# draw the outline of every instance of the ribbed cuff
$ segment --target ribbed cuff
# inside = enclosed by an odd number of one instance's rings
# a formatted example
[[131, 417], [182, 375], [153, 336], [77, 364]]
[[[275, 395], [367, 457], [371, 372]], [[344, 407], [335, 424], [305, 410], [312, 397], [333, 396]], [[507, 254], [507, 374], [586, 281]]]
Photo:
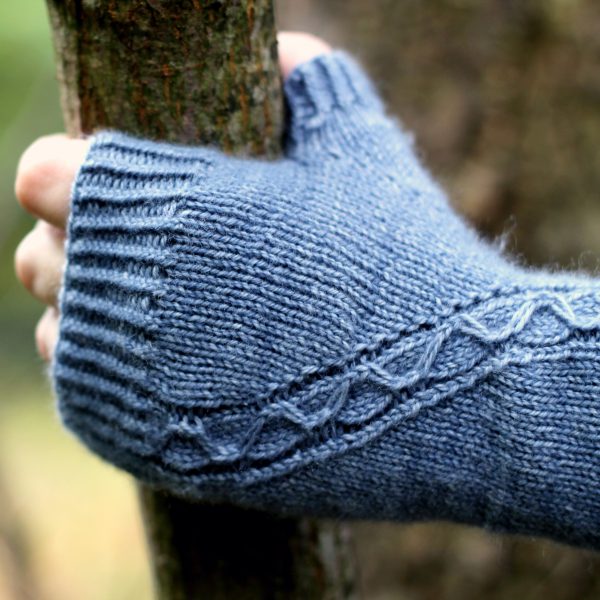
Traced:
[[169, 246], [177, 230], [177, 209], [199, 173], [206, 173], [210, 166], [209, 153], [177, 146], [146, 142], [109, 131], [96, 136], [73, 189], [66, 248], [67, 262], [61, 290], [59, 338], [51, 370], [60, 415], [63, 422], [99, 454], [125, 468], [148, 473], [150, 464], [137, 462], [158, 452], [165, 418], [157, 398], [156, 337], [160, 326], [158, 312], [161, 296], [165, 293], [170, 261]]
[[383, 105], [372, 83], [354, 59], [344, 52], [340, 50], [324, 54], [298, 66], [290, 75], [285, 83], [286, 97], [293, 115], [293, 126], [309, 130], [320, 127], [328, 116], [336, 109], [346, 110], [358, 107], [371, 111], [383, 113]]

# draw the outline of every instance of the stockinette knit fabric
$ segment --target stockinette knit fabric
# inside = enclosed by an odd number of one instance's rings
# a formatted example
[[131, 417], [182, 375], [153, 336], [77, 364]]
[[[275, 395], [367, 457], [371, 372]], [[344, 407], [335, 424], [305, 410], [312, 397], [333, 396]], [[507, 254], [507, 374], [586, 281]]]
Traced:
[[446, 519], [503, 531], [548, 536], [568, 543], [600, 548], [600, 281], [588, 277], [528, 270], [510, 262], [462, 221], [415, 155], [411, 137], [387, 116], [369, 80], [348, 55], [334, 51], [297, 68], [285, 84], [290, 113], [285, 158], [277, 161], [236, 159], [209, 148], [191, 148], [137, 139], [113, 131], [97, 134], [75, 182], [68, 230], [67, 263], [60, 299], [60, 333], [51, 372], [63, 422], [96, 453], [151, 485], [187, 497], [240, 504], [290, 514], [403, 520]]

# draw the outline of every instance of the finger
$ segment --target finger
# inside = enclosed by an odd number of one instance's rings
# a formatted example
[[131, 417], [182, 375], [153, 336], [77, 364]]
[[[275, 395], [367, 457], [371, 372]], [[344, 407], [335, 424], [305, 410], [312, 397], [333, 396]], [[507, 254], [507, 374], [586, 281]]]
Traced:
[[64, 235], [62, 231], [43, 221], [38, 221], [35, 227], [20, 243], [15, 254], [15, 270], [19, 279], [35, 298], [48, 305], [56, 305], [61, 282], [63, 266], [65, 262]]
[[328, 44], [319, 38], [307, 33], [297, 32], [279, 32], [278, 37], [279, 63], [283, 78], [286, 79], [295, 68], [301, 64], [309, 61], [317, 56], [330, 52], [332, 49]]
[[42, 137], [34, 142], [23, 154], [20, 160], [15, 181], [15, 193], [22, 206], [33, 215], [50, 223], [59, 228], [65, 227], [69, 210], [70, 197], [72, 184], [80, 166], [84, 160], [89, 146], [89, 141], [69, 138], [61, 134]]
[[36, 346], [41, 357], [44, 361], [48, 362], [52, 359], [58, 338], [59, 320], [59, 312], [54, 308], [49, 306], [44, 313], [36, 326], [35, 337]]

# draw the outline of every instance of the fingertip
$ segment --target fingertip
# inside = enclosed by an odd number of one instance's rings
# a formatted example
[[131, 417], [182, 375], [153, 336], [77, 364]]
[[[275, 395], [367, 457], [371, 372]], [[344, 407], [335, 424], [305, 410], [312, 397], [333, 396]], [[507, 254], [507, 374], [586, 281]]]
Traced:
[[58, 338], [58, 326], [59, 320], [57, 310], [52, 307], [48, 307], [36, 325], [34, 338], [39, 355], [47, 363], [51, 361], [53, 356]]
[[17, 277], [26, 289], [38, 300], [48, 305], [56, 305], [61, 281], [63, 266], [65, 261], [64, 244], [65, 236], [63, 232], [46, 222], [39, 220], [31, 231], [25, 236], [16, 249], [14, 259], [14, 269]]
[[58, 227], [65, 227], [68, 211], [70, 187], [80, 165], [85, 158], [89, 145], [88, 140], [72, 139], [63, 134], [54, 134], [39, 138], [25, 150], [18, 164], [14, 190], [17, 198], [22, 207], [32, 215], [47, 221]]
[[19, 243], [14, 253], [13, 264], [14, 270], [17, 277], [21, 283], [27, 290], [32, 291], [35, 274], [30, 249], [31, 245], [32, 231]]
[[332, 51], [331, 46], [321, 39], [311, 34], [302, 32], [292, 32], [287, 31], [278, 33], [279, 60], [281, 72], [285, 81], [295, 68], [304, 63], [309, 61], [318, 56]]

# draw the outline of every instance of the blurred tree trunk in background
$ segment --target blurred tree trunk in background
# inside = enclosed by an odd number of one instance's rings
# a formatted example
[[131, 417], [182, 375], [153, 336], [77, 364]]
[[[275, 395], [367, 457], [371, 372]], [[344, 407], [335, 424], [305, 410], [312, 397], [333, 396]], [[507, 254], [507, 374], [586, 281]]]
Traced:
[[278, 0], [280, 26], [307, 29], [357, 53], [385, 95], [391, 110], [413, 131], [427, 164], [441, 177], [458, 209], [491, 237], [509, 231], [509, 247], [532, 263], [596, 269], [600, 266], [600, 6], [598, 0], [432, 0], [425, 2], [410, 0]]
[[[73, 136], [109, 126], [145, 137], [188, 143], [218, 143], [229, 152], [275, 156], [280, 149], [283, 121], [283, 109], [271, 0], [246, 0], [233, 3], [192, 0], [183, 4], [161, 0], [48, 0], [57, 57], [62, 103], [68, 130]], [[349, 598], [353, 593], [354, 570], [347, 537], [337, 525], [278, 518], [263, 513], [226, 506], [194, 504], [141, 487], [141, 497], [156, 576], [157, 589], [161, 600], [270, 598], [293, 599]]]
[[[307, 30], [358, 55], [386, 99], [391, 113], [415, 134], [416, 144], [425, 162], [442, 181], [456, 207], [490, 238], [506, 233], [507, 249], [530, 264], [583, 268], [600, 274], [600, 1], [594, 0], [307, 0], [277, 0], [279, 28]], [[412, 598], [444, 600], [515, 600], [597, 600], [600, 596], [600, 555], [542, 541], [493, 535], [470, 528], [443, 524], [394, 525], [384, 524], [357, 524], [353, 528], [366, 597], [380, 599]]]

